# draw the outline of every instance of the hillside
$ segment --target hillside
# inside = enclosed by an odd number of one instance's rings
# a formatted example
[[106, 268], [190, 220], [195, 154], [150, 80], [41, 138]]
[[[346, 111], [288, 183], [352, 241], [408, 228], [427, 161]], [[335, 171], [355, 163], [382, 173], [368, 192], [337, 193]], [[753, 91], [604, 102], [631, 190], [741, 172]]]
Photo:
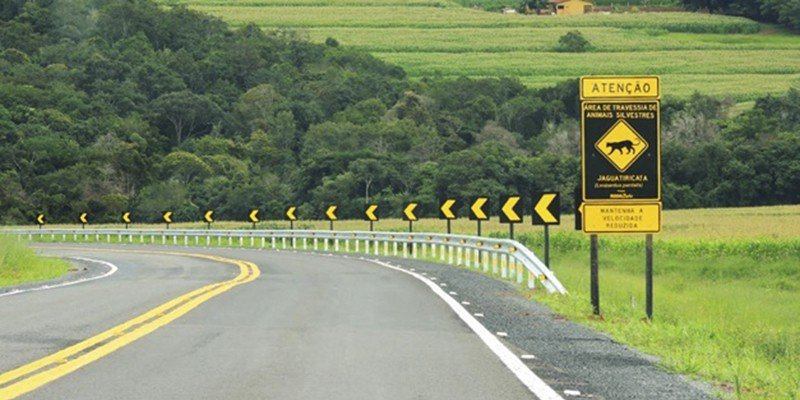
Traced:
[[[118, 221], [122, 211], [132, 210], [137, 222], [159, 220], [162, 210], [173, 210], [175, 221], [195, 221], [204, 209], [214, 209], [218, 220], [241, 220], [253, 207], [275, 216], [294, 203], [305, 220], [319, 217], [328, 204], [337, 203], [343, 219], [360, 216], [365, 202], [381, 202], [386, 218], [399, 215], [402, 203], [413, 199], [429, 207], [446, 195], [465, 199], [480, 194], [495, 198], [510, 193], [530, 194], [547, 189], [572, 194], [579, 175], [577, 81], [565, 81], [544, 89], [526, 88], [519, 80], [430, 77], [414, 81], [399, 67], [332, 40], [314, 45], [291, 31], [263, 31], [254, 26], [230, 27], [224, 21], [181, 7], [160, 7], [146, 0], [30, 0], [0, 12], [0, 188], [0, 220], [6, 223], [30, 223], [39, 211], [52, 223], [75, 221], [81, 212], [88, 212], [92, 223]], [[800, 91], [792, 90], [780, 95], [760, 98], [733, 117], [728, 102], [697, 94], [685, 99], [667, 98], [663, 105], [663, 196], [666, 209], [682, 208], [792, 204], [800, 203], [800, 137]], [[573, 197], [565, 194], [562, 207], [570, 209]], [[778, 70], [787, 60], [769, 59]], [[754, 23], [733, 19], [742, 29]]]
[[[692, 13], [651, 13], [573, 16], [569, 17], [508, 15], [463, 7], [458, 2], [439, 0], [327, 0], [323, 1], [297, 0], [161, 0], [165, 4], [184, 3], [194, 9], [219, 16], [236, 27], [251, 23], [267, 29], [295, 29], [319, 44], [331, 36], [344, 45], [366, 50], [381, 59], [402, 66], [413, 80], [431, 76], [448, 77], [514, 77], [533, 88], [551, 86], [556, 82], [588, 74], [657, 74], [663, 77], [665, 95], [685, 98], [697, 91], [709, 95], [730, 97], [738, 101], [750, 100], [768, 93], [781, 93], [800, 84], [800, 35], [779, 32], [772, 28], [744, 18]], [[573, 29], [579, 29], [594, 46], [590, 53], [580, 54], [553, 52], [561, 36]]]

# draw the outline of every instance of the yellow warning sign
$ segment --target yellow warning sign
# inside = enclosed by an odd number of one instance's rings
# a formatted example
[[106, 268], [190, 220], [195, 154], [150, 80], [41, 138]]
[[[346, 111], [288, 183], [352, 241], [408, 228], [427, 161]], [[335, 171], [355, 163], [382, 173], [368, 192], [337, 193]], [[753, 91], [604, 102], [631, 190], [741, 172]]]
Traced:
[[583, 227], [584, 233], [658, 233], [661, 229], [661, 203], [651, 203], [623, 205], [617, 204], [598, 204], [586, 203], [582, 206]]
[[660, 79], [656, 76], [585, 76], [581, 78], [580, 87], [581, 100], [592, 99], [660, 99]]
[[648, 149], [648, 144], [642, 136], [638, 133], [624, 120], [620, 118], [595, 144], [595, 148], [620, 172], [624, 172]]

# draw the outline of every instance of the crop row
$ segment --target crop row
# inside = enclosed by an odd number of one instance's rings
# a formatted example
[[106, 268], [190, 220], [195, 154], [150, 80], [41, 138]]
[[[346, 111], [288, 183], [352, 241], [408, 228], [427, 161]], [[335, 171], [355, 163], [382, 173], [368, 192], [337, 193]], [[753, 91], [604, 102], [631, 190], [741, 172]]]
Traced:
[[[728, 98], [738, 101], [745, 101], [754, 100], [768, 94], [780, 95], [785, 93], [789, 87], [800, 88], [800, 74], [774, 74], [770, 75], [756, 74], [666, 74], [660, 76], [665, 97], [687, 98], [696, 92], [711, 96], [717, 96], [721, 98]], [[519, 76], [520, 81], [528, 87], [537, 88], [549, 87], [555, 83], [576, 77], [572, 76], [554, 76], [538, 75], [536, 76]], [[484, 76], [472, 76], [477, 79]], [[461, 75], [454, 75], [453, 78]]]
[[[440, 52], [444, 53], [481, 52], [492, 53], [518, 51], [529, 51], [533, 52], [552, 51], [558, 44], [559, 38], [574, 28], [563, 27], [559, 28], [517, 28], [495, 29], [469, 28], [435, 29], [413, 28], [309, 28], [303, 29], [312, 41], [323, 42], [329, 37], [335, 38], [343, 45], [356, 47], [371, 52]], [[679, 50], [775, 50], [800, 49], [800, 36], [794, 35], [690, 34], [651, 30], [588, 27], [579, 29], [593, 47], [592, 52], [670, 51]]]
[[[253, 23], [266, 27], [366, 27], [379, 28], [402, 27], [433, 28], [450, 28], [489, 27], [498, 28], [521, 27], [607, 27], [629, 29], [661, 29], [674, 32], [717, 33], [754, 33], [760, 30], [760, 24], [744, 18], [688, 13], [629, 14], [595, 14], [569, 17], [509, 15], [462, 8], [406, 7], [266, 7], [244, 6], [240, 7], [192, 5], [194, 9], [219, 16], [235, 25]], [[332, 6], [339, 2], [332, 0]]]
[[606, 53], [547, 53], [513, 52], [499, 54], [485, 53], [375, 53], [379, 58], [402, 65], [411, 76], [451, 75], [494, 76], [578, 76], [590, 74], [778, 74], [800, 74], [800, 50], [790, 50], [770, 51], [758, 50], [733, 52], [719, 51], [630, 52]]

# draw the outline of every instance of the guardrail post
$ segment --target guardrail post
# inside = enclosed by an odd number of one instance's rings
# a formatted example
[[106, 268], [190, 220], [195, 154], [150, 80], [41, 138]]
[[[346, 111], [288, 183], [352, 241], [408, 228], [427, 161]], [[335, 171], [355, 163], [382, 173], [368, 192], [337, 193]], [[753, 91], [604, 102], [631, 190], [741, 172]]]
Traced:
[[428, 245], [426, 243], [422, 243], [421, 245], [422, 251], [422, 257], [423, 259], [427, 257], [427, 249]]
[[417, 247], [418, 247], [416, 242], [414, 242], [413, 241], [411, 250], [412, 254], [412, 258], [416, 259], [418, 258], [418, 254]]
[[396, 257], [398, 253], [397, 247], [397, 243], [395, 240], [393, 243], [393, 256], [395, 256]]
[[177, 235], [173, 235], [172, 238], [173, 236], [173, 245], [177, 245]]
[[528, 280], [527, 284], [528, 288], [528, 289], [532, 290], [535, 289], [535, 282], [536, 276], [530, 271], [529, 270], [527, 274]]
[[360, 241], [358, 239], [354, 239], [355, 248], [354, 252], [357, 253], [359, 252], [359, 245]]
[[407, 258], [408, 246], [404, 244], [403, 243], [402, 250], [402, 256], [403, 258]]
[[454, 251], [453, 246], [449, 245], [448, 245], [447, 249], [448, 257], [448, 264], [454, 265], [453, 264], [453, 255]]
[[384, 251], [383, 249], [384, 255], [384, 256], [388, 256], [389, 254], [388, 246], [389, 242], [385, 240], [383, 242]]
[[511, 280], [515, 280], [516, 276], [516, 264], [512, 256], [508, 256], [508, 267], [509, 279]]
[[317, 251], [318, 244], [318, 240], [317, 237], [314, 237], [313, 240], [313, 250], [316, 251]]
[[349, 253], [350, 251], [350, 240], [346, 238], [345, 241], [345, 252]]
[[432, 258], [436, 259], [436, 244], [431, 244], [431, 254]]
[[210, 247], [210, 236], [206, 236], [206, 246], [209, 247]]
[[472, 251], [470, 248], [466, 248], [465, 250], [464, 248], [465, 256], [465, 267], [469, 269], [471, 268], [472, 260]]
[[326, 238], [324, 238], [323, 241], [324, 242], [323, 247], [324, 251], [328, 251], [328, 244], [329, 240]]
[[339, 252], [339, 239], [337, 238], [335, 239], [334, 240], [334, 250], [337, 252]]
[[292, 240], [291, 241], [292, 245], [292, 249], [296, 249], [297, 248], [296, 237], [292, 236]]
[[501, 260], [500, 259], [501, 270], [501, 278], [506, 279], [508, 278], [508, 256], [504, 254], [500, 254]]
[[188, 247], [188, 236], [184, 236], [184, 246]]
[[286, 239], [287, 238], [283, 237], [281, 239], [282, 244], [282, 248], [285, 249], [287, 248], [286, 243]]

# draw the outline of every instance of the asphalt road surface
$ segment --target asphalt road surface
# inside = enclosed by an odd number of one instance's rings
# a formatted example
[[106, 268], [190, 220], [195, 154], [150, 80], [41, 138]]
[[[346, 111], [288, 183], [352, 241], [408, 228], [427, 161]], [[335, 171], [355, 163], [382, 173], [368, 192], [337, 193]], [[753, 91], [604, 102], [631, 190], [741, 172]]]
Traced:
[[[131, 246], [104, 247], [45, 246], [44, 253], [68, 257], [78, 256], [110, 262], [119, 270], [106, 278], [71, 286], [0, 297], [0, 391], [27, 377], [4, 383], [2, 374], [50, 355], [125, 322], [186, 293], [211, 284], [235, 279], [242, 271], [228, 263], [176, 255], [131, 253], [125, 250], [149, 250], [216, 254], [257, 264], [262, 275], [216, 295], [159, 328], [56, 379], [50, 380], [19, 398], [32, 399], [531, 399], [537, 398], [455, 312], [429, 286], [410, 275], [363, 260], [304, 253], [244, 250], [174, 249]], [[458, 268], [390, 259], [391, 263], [439, 277], [437, 282], [450, 281], [449, 289], [469, 290], [473, 299], [464, 306], [471, 314], [481, 308], [481, 321], [493, 334], [499, 325], [511, 335], [501, 340], [518, 355], [526, 352], [537, 356], [525, 363], [564, 398], [646, 398], [695, 399], [707, 396], [681, 378], [659, 371], [648, 359], [587, 330], [538, 312], [515, 318], [517, 303], [497, 307], [497, 301], [514, 300], [524, 307], [509, 285]], [[546, 350], [535, 340], [531, 319], [569, 328], [564, 346], [556, 337], [545, 338]], [[589, 336], [589, 354], [575, 354], [575, 332]], [[74, 261], [87, 274], [102, 274], [107, 267], [87, 261]], [[592, 376], [606, 365], [608, 378]], [[498, 290], [508, 290], [503, 299], [497, 300]], [[75, 363], [68, 357], [53, 365]], [[455, 300], [468, 294], [451, 292]], [[159, 319], [170, 310], [153, 315]]]

